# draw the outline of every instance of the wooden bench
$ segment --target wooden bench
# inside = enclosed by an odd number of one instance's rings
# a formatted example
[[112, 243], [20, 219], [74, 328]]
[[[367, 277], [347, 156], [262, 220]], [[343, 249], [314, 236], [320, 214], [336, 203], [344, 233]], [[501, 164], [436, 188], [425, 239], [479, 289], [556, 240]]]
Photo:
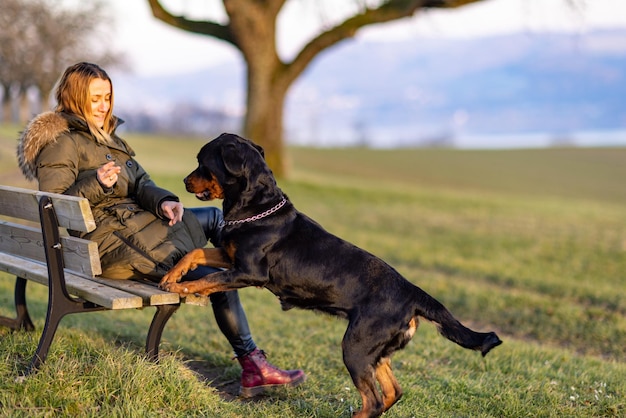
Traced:
[[181, 299], [178, 294], [162, 291], [153, 283], [128, 280], [113, 280], [102, 277], [98, 250], [95, 242], [68, 236], [66, 229], [85, 232], [93, 231], [96, 226], [87, 199], [26, 189], [0, 185], [0, 270], [16, 276], [14, 299], [16, 314], [15, 318], [0, 317], [0, 324], [18, 330], [33, 331], [34, 327], [26, 306], [26, 284], [29, 280], [48, 286], [48, 301], [45, 325], [36, 350], [25, 375], [36, 371], [45, 360], [60, 321], [66, 315], [70, 314], [105, 310], [136, 309], [153, 306], [156, 310], [147, 334], [145, 346], [147, 357], [157, 361], [159, 345], [165, 325], [182, 303], [206, 306], [207, 298], [191, 296]]

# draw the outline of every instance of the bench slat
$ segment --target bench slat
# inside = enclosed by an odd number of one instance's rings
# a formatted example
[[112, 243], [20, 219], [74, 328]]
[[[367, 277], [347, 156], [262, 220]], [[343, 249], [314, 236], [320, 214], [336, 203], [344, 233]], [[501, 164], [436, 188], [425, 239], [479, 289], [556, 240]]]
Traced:
[[[111, 288], [86, 278], [80, 277], [66, 270], [65, 278], [67, 291], [71, 294], [109, 309], [119, 309], [140, 308], [144, 306], [142, 297], [115, 288]], [[47, 266], [43, 263], [33, 261], [23, 258], [2, 253], [0, 253], [0, 268], [8, 273], [34, 281], [47, 286], [48, 282], [48, 275]]]
[[108, 279], [99, 277], [95, 277], [90, 279], [98, 283], [104, 284], [104, 285], [138, 295], [143, 299], [145, 305], [156, 306], [156, 305], [175, 304], [180, 302], [180, 296], [177, 294], [161, 290], [156, 285], [129, 280], [122, 280]]
[[184, 303], [188, 305], [201, 306], [205, 307], [208, 306], [209, 302], [209, 298], [205, 296], [189, 295], [188, 295], [184, 297], [181, 297], [181, 303]]
[[36, 190], [20, 188], [10, 186], [0, 185], [0, 214], [31, 221], [39, 222], [39, 210], [38, 205], [39, 199], [43, 196], [50, 196], [52, 200], [58, 220], [60, 226], [66, 228], [78, 231], [87, 232], [91, 232], [97, 227], [94, 219], [87, 199], [59, 194], [41, 192]]
[[[45, 263], [45, 251], [43, 247], [43, 237], [41, 229], [28, 226], [0, 220], [0, 251], [6, 253], [18, 256], [34, 259]], [[61, 240], [65, 268], [74, 272], [80, 273], [90, 277], [98, 275], [102, 273], [97, 245], [95, 242], [69, 236], [62, 236]]]

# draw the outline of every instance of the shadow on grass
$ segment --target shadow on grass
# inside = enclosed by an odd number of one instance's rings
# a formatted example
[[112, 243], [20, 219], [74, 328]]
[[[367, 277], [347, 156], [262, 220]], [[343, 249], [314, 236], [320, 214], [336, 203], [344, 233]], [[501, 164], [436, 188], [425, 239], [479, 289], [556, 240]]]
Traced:
[[[222, 366], [215, 366], [204, 360], [188, 360], [184, 362], [188, 368], [198, 375], [199, 378], [203, 383], [212, 388], [217, 392], [222, 399], [229, 401], [240, 400], [244, 400], [243, 398], [239, 398], [240, 378], [233, 378], [231, 374], [227, 373], [227, 369]], [[257, 398], [250, 398], [253, 400]]]
[[265, 392], [256, 396], [249, 398], [245, 398], [239, 397], [240, 381], [240, 371], [234, 377], [231, 368], [227, 367], [214, 365], [204, 360], [185, 360], [185, 365], [192, 371], [197, 374], [198, 378], [206, 385], [214, 389], [221, 399], [228, 401], [252, 404], [271, 399], [274, 400], [283, 400], [287, 399], [289, 394], [279, 388], [273, 389], [269, 389]]

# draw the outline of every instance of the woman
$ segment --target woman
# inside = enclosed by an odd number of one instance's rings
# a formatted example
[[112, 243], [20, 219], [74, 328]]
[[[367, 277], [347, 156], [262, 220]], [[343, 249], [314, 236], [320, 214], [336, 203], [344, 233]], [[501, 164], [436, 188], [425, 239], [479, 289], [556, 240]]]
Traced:
[[[213, 244], [219, 243], [219, 226], [222, 216], [220, 209], [209, 207], [185, 210], [175, 195], [156, 186], [150, 177], [134, 158], [135, 152], [114, 132], [121, 121], [112, 114], [114, 99], [112, 82], [106, 72], [95, 64], [82, 62], [67, 68], [60, 80], [56, 90], [57, 105], [54, 111], [42, 113], [32, 120], [21, 135], [18, 147], [18, 160], [21, 170], [28, 179], [37, 179], [40, 190], [88, 198], [97, 226], [96, 230], [79, 236], [98, 243], [104, 277], [120, 279], [145, 278], [157, 281], [185, 254], [192, 249], [205, 246], [208, 238]], [[295, 386], [305, 380], [305, 373], [300, 370], [281, 370], [267, 362], [264, 353], [257, 348], [250, 334], [248, 323], [237, 292], [223, 292], [210, 296], [217, 323], [231, 345], [242, 367], [241, 396], [250, 397], [262, 392], [266, 387], [285, 385]], [[187, 279], [199, 278], [216, 270], [202, 267], [188, 274]]]

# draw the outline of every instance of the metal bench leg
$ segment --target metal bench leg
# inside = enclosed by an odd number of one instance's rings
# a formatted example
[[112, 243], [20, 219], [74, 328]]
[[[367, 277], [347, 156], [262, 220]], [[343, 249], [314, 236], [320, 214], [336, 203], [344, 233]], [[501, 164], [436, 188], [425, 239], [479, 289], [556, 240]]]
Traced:
[[156, 306], [156, 311], [149, 329], [146, 341], [146, 353], [148, 358], [153, 361], [158, 361], [158, 351], [163, 331], [167, 322], [180, 306], [180, 304], [176, 304], [174, 305], [160, 305]]
[[49, 285], [49, 299], [45, 325], [36, 350], [29, 367], [25, 374], [27, 375], [36, 371], [45, 360], [59, 324], [62, 318], [67, 315], [75, 313], [99, 311], [104, 310], [105, 308], [95, 305], [90, 302], [83, 301], [79, 299], [60, 297], [60, 295], [52, 296], [55, 292], [53, 287]]
[[29, 367], [25, 374], [28, 375], [36, 371], [45, 360], [57, 329], [60, 321], [65, 314], [62, 312], [57, 312], [57, 310], [52, 308], [52, 300], [49, 303], [45, 326], [37, 348]]
[[47, 262], [49, 282], [48, 287], [48, 303], [46, 321], [37, 349], [25, 374], [30, 374], [36, 371], [46, 358], [51, 344], [60, 321], [66, 314], [97, 311], [105, 309], [92, 303], [71, 297], [67, 292], [63, 267], [63, 257], [57, 218], [49, 197], [43, 197], [39, 203], [45, 253]]
[[34, 326], [28, 312], [25, 295], [27, 280], [17, 276], [15, 286], [14, 297], [16, 313], [16, 318], [0, 317], [0, 325], [8, 327], [14, 330], [34, 331]]

